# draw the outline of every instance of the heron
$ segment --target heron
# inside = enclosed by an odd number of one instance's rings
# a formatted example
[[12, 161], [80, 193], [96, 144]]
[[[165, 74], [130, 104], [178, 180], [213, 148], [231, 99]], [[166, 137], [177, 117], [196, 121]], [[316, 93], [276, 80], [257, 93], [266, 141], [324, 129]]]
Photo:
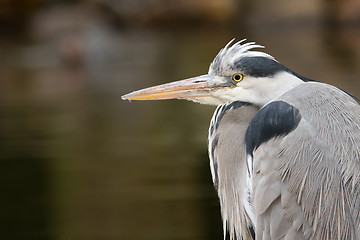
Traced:
[[292, 71], [269, 54], [259, 50], [264, 46], [242, 40], [237, 42], [233, 39], [219, 52], [211, 63], [207, 74], [195, 77], [143, 89], [121, 96], [125, 100], [146, 100], [183, 99], [217, 106], [210, 123], [208, 135], [208, 150], [212, 180], [218, 194], [225, 240], [227, 231], [231, 239], [272, 239], [300, 240], [311, 239], [360, 239], [360, 106], [352, 95], [334, 86], [307, 78]]

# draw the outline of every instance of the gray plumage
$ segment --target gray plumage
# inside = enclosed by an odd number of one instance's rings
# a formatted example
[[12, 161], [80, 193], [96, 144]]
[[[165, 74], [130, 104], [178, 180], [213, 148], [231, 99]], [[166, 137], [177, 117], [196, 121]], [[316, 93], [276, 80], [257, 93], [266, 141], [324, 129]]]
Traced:
[[[241, 239], [241, 235], [244, 235], [245, 239], [250, 239], [249, 224], [250, 220], [246, 213], [245, 207], [247, 207], [243, 200], [247, 195], [247, 183], [243, 180], [243, 176], [246, 176], [247, 172], [245, 161], [245, 132], [250, 122], [260, 108], [247, 104], [240, 104], [226, 108], [230, 104], [225, 104], [216, 110], [210, 125], [209, 134], [209, 154], [211, 162], [215, 164], [211, 168], [213, 179], [219, 195], [222, 215], [224, 232], [228, 229], [231, 237], [237, 235], [237, 239]], [[220, 113], [225, 113], [221, 118], [217, 118], [223, 114]], [[212, 129], [211, 126], [217, 126]]]
[[210, 124], [208, 139], [208, 148], [212, 178], [219, 197], [225, 238], [227, 230], [231, 239], [284, 240], [360, 240], [360, 106], [351, 96], [339, 89], [328, 84], [315, 82], [292, 71], [280, 63], [269, 54], [251, 50], [262, 46], [241, 41], [231, 45], [232, 40], [217, 55], [210, 66], [208, 74], [141, 90], [123, 96], [124, 99], [134, 100], [185, 99], [206, 104], [218, 105]]
[[[301, 112], [301, 120], [296, 129], [285, 136], [272, 138], [259, 146], [253, 153], [252, 192], [252, 203], [256, 217], [256, 239], [359, 239], [360, 233], [360, 192], [359, 188], [360, 180], [360, 165], [359, 161], [360, 147], [360, 107], [353, 99], [340, 90], [327, 84], [308, 82], [299, 85], [277, 99], [292, 105]], [[246, 186], [245, 132], [258, 111], [257, 107], [250, 105], [227, 110], [219, 121], [211, 123], [219, 126], [209, 135], [209, 150], [215, 137], [219, 137], [212, 161], [216, 161], [218, 182], [218, 189], [224, 224], [228, 224], [231, 238], [241, 239], [240, 234], [243, 239], [250, 239], [247, 228], [250, 220], [245, 212], [243, 202]], [[243, 223], [246, 218], [248, 223]]]

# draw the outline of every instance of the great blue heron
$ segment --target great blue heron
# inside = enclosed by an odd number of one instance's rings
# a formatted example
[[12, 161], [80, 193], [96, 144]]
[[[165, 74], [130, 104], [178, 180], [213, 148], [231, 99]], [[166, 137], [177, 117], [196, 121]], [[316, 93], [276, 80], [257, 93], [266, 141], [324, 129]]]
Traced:
[[218, 105], [211, 121], [208, 138], [208, 146], [212, 178], [220, 200], [224, 232], [229, 231], [230, 239], [329, 239], [360, 239], [360, 107], [354, 99], [342, 90], [330, 85], [313, 81], [297, 74], [281, 64], [270, 55], [251, 49], [263, 47], [252, 42], [246, 43], [240, 41], [232, 45], [230, 41], [217, 55], [210, 66], [208, 74], [184, 80], [156, 86], [133, 92], [121, 97], [130, 100], [184, 99], [206, 104]]

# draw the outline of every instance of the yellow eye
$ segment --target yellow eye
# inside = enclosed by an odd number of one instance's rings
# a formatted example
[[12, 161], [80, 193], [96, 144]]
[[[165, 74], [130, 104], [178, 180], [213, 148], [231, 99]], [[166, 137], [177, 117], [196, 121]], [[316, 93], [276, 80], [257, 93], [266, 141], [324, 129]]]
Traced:
[[233, 75], [232, 78], [235, 82], [239, 82], [242, 81], [243, 77], [243, 75], [239, 73], [237, 73]]

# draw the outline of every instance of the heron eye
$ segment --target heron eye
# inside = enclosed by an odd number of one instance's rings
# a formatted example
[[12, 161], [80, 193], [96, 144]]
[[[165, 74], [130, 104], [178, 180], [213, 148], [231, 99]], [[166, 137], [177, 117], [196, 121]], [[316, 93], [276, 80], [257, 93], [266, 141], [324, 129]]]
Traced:
[[239, 73], [237, 73], [233, 75], [232, 78], [235, 82], [239, 82], [243, 79], [243, 75]]

